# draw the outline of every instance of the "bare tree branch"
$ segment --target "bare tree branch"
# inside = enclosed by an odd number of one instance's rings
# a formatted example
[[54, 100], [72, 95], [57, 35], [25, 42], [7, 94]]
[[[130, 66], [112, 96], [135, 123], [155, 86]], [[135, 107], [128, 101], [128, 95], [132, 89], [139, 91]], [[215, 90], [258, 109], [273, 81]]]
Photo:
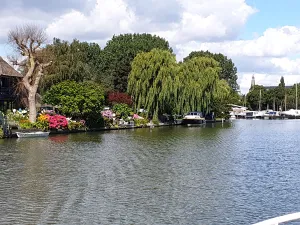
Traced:
[[[41, 46], [47, 41], [46, 35], [44, 29], [40, 28], [35, 25], [24, 25], [16, 28], [8, 33], [8, 41], [21, 55], [26, 57], [25, 63], [26, 67], [26, 73], [21, 82], [23, 84], [20, 86], [24, 88], [28, 91], [22, 92], [27, 94], [28, 103], [29, 107], [29, 119], [32, 123], [36, 121], [36, 102], [35, 98], [40, 81], [43, 74], [43, 70], [53, 62], [44, 62], [40, 63], [38, 57], [41, 51]], [[14, 58], [11, 58], [15, 65], [18, 65], [18, 61]]]

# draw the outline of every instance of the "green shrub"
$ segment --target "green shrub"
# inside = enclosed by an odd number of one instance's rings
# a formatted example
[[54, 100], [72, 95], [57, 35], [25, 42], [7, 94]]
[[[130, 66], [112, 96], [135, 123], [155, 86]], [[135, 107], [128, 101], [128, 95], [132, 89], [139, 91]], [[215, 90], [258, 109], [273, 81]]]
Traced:
[[134, 122], [135, 122], [135, 126], [146, 126], [148, 122], [148, 120], [146, 119], [135, 119]]
[[105, 126], [105, 123], [103, 118], [100, 113], [96, 113], [96, 112], [94, 113], [90, 113], [86, 118], [86, 126], [89, 128], [100, 128]]
[[124, 119], [124, 120], [128, 118], [132, 113], [132, 108], [127, 105], [127, 104], [122, 103], [120, 104], [115, 104], [113, 107], [113, 112], [115, 112], [117, 116], [118, 117]]
[[4, 132], [2, 128], [0, 128], [0, 139], [4, 138]]
[[29, 120], [25, 119], [21, 120], [19, 122], [19, 127], [22, 129], [29, 129], [33, 128], [35, 124], [31, 123]]

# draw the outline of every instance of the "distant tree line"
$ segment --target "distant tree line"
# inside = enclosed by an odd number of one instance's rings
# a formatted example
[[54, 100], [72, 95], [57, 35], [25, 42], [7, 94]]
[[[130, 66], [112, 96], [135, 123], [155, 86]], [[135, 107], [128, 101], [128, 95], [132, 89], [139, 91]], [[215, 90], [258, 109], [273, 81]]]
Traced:
[[[265, 87], [261, 85], [256, 85], [250, 89], [248, 94], [246, 95], [246, 99], [247, 105], [250, 109], [255, 110], [259, 110], [259, 104], [261, 104], [261, 109], [271, 109], [276, 111], [280, 110], [293, 109], [299, 108], [296, 106], [296, 84], [290, 87], [286, 87], [284, 77], [281, 77], [279, 84], [275, 87]], [[300, 98], [299, 90], [297, 93], [298, 99]], [[297, 84], [299, 89], [299, 84]]]

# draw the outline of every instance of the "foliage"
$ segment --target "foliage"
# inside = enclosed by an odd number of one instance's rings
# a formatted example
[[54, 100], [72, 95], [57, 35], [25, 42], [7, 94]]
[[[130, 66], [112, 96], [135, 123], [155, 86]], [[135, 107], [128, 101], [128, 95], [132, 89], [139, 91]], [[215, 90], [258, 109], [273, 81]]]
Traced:
[[228, 104], [233, 104], [240, 100], [238, 94], [231, 89], [228, 84], [225, 80], [218, 80], [216, 85], [216, 89], [214, 93], [213, 98], [212, 110], [214, 113], [215, 118], [223, 118], [228, 119], [230, 116], [229, 111], [231, 110], [231, 106]]
[[113, 112], [110, 110], [105, 110], [101, 112], [102, 118], [103, 116], [104, 126], [107, 127], [111, 127], [113, 123]]
[[113, 111], [117, 114], [115, 115], [119, 115], [119, 117], [123, 119], [127, 119], [130, 115], [132, 111], [132, 107], [131, 109], [127, 104], [117, 104], [113, 106]]
[[32, 123], [27, 119], [22, 119], [24, 120], [20, 120], [19, 123], [19, 127], [22, 129], [30, 129], [34, 127], [34, 123]]
[[[259, 103], [261, 103], [261, 107], [264, 108], [265, 108], [266, 104], [267, 91], [266, 90], [263, 86], [259, 85], [255, 85], [247, 95], [247, 102], [250, 109], [255, 110], [259, 110]], [[260, 91], [261, 93], [261, 100], [260, 97]]]
[[34, 126], [39, 129], [46, 130], [50, 129], [49, 128], [49, 124], [50, 116], [49, 114], [40, 114], [38, 118], [37, 117], [37, 121]]
[[85, 121], [84, 120], [76, 121], [72, 121], [72, 120], [68, 122], [68, 129], [71, 130], [76, 130], [84, 128], [86, 128], [85, 123]]
[[122, 92], [126, 92], [127, 88], [127, 84], [128, 76], [131, 70], [131, 64], [133, 60], [138, 53], [144, 52], [148, 52], [155, 48], [160, 49], [166, 50], [172, 52], [172, 50], [169, 46], [169, 42], [164, 39], [154, 35], [148, 34], [123, 34], [118, 36], [113, 36], [113, 38], [107, 42], [106, 46], [103, 50], [101, 56], [102, 61], [101, 68], [102, 73], [99, 73], [98, 79], [100, 82], [105, 79], [110, 81], [112, 89]]
[[4, 138], [4, 132], [2, 128], [0, 126], [0, 139]]
[[88, 114], [86, 118], [86, 126], [90, 128], [97, 128], [104, 127], [104, 119], [101, 115], [100, 117], [98, 112], [93, 112], [89, 114]]
[[182, 114], [191, 111], [201, 111], [210, 112], [213, 99], [213, 95], [215, 90], [218, 79], [218, 75], [220, 68], [218, 62], [211, 58], [203, 57], [195, 57], [179, 65], [180, 66], [178, 75], [173, 82], [175, 87], [176, 92], [175, 93], [176, 104], [175, 112], [178, 114]]
[[74, 81], [65, 81], [51, 87], [46, 93], [43, 97], [44, 102], [54, 105], [59, 106], [59, 111], [65, 115], [70, 116], [76, 116], [81, 118], [85, 118], [91, 113], [96, 112], [100, 112], [103, 106], [104, 100], [104, 92], [102, 87], [92, 82], [88, 82], [78, 83]]
[[108, 102], [110, 105], [121, 104], [123, 103], [128, 105], [131, 106], [132, 104], [132, 100], [130, 95], [129, 97], [129, 95], [125, 93], [115, 92], [110, 92], [108, 95]]
[[8, 111], [6, 115], [8, 120], [8, 121], [12, 121], [19, 122], [21, 120], [28, 119], [28, 114], [24, 114], [17, 111], [18, 112], [14, 113], [10, 111]]
[[238, 77], [237, 76], [237, 69], [231, 59], [227, 58], [228, 57], [220, 53], [216, 54], [212, 53], [208, 51], [192, 51], [185, 59], [184, 57], [184, 62], [185, 62], [195, 57], [207, 57], [215, 59], [220, 65], [221, 69], [219, 72], [219, 79], [223, 79], [227, 81], [230, 87], [235, 91], [239, 89], [237, 82]]
[[135, 126], [142, 126], [142, 127], [146, 126], [149, 121], [148, 120], [143, 118], [144, 119], [134, 119]]
[[159, 114], [169, 110], [173, 97], [174, 87], [173, 82], [176, 76], [176, 72], [177, 66], [175, 57], [170, 51], [155, 49], [147, 53], [139, 53], [134, 59], [132, 63], [132, 69], [128, 81], [128, 93], [133, 97], [134, 105], [135, 110], [140, 109], [141, 107], [145, 109], [147, 117], [152, 116], [157, 118]]
[[101, 62], [101, 50], [98, 44], [94, 43], [81, 42], [75, 39], [70, 43], [66, 41], [61, 41], [60, 39], [54, 38], [52, 45], [47, 45], [45, 49], [43, 50], [47, 56], [53, 61], [52, 65], [46, 69], [45, 74], [48, 76], [44, 76], [41, 87], [42, 87], [42, 92], [48, 91], [51, 86], [59, 83], [66, 80], [71, 80], [75, 81], [80, 82], [91, 80], [95, 80], [96, 74], [100, 73], [99, 69], [99, 65]]

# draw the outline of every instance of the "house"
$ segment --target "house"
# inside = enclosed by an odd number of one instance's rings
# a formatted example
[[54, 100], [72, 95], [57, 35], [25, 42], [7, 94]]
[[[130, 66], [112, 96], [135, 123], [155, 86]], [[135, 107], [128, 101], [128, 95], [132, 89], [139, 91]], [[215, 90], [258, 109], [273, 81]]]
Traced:
[[18, 100], [18, 96], [15, 90], [16, 86], [18, 82], [23, 76], [18, 72], [11, 66], [1, 57], [0, 58], [0, 111], [4, 112], [9, 109], [17, 108], [20, 106], [20, 102]]

